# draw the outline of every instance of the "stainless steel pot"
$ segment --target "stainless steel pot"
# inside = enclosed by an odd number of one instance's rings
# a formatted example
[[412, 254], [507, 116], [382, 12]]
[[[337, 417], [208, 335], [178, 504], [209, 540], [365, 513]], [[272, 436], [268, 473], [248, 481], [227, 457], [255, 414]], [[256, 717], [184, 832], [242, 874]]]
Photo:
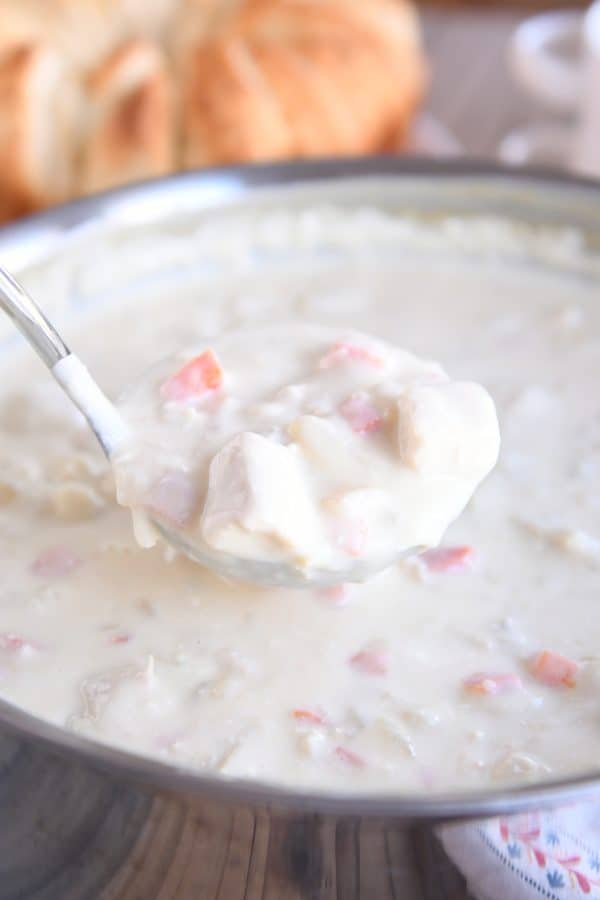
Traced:
[[[209, 778], [94, 743], [36, 719], [0, 701], [0, 900], [17, 897], [62, 900], [69, 898], [240, 898], [271, 900], [294, 898], [466, 898], [465, 880], [448, 860], [434, 832], [438, 823], [504, 814], [584, 800], [600, 789], [600, 772], [518, 789], [434, 797], [306, 795], [261, 784]], [[113, 249], [151, 229], [168, 230], [210, 214], [221, 217], [228, 208], [326, 203], [357, 205], [366, 202], [426, 216], [500, 214], [524, 222], [578, 226], [591, 247], [600, 250], [600, 184], [556, 176], [516, 172], [464, 162], [442, 163], [381, 158], [244, 168], [188, 174], [79, 201], [5, 229], [0, 235], [0, 262], [45, 285], [51, 280], [54, 295], [70, 293], [60, 281], [64, 266], [101, 237], [113, 239]], [[102, 290], [165, 275], [161, 259], [107, 275]], [[100, 289], [79, 284], [79, 294], [91, 296]]]

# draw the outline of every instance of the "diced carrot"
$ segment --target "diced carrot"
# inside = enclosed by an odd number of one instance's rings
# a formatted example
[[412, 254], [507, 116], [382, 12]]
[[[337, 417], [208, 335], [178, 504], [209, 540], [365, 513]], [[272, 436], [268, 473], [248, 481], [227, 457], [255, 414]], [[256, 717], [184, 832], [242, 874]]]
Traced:
[[341, 404], [340, 408], [340, 412], [343, 417], [348, 423], [354, 432], [361, 434], [367, 434], [376, 432], [382, 427], [383, 419], [376, 407], [372, 404], [367, 394], [363, 392], [359, 392], [352, 395]]
[[321, 597], [330, 605], [338, 607], [346, 606], [350, 600], [350, 589], [348, 584], [341, 584], [325, 588], [324, 588], [319, 592]]
[[531, 673], [538, 681], [549, 686], [556, 687], [563, 686], [573, 688], [576, 684], [576, 677], [580, 667], [578, 663], [554, 651], [544, 649], [529, 661], [529, 669]]
[[40, 554], [33, 563], [30, 570], [37, 576], [49, 578], [62, 577], [67, 575], [80, 564], [80, 560], [70, 551], [64, 547], [54, 547], [48, 549]]
[[303, 723], [314, 725], [323, 725], [326, 723], [326, 719], [324, 715], [314, 710], [307, 708], [299, 708], [293, 710], [293, 716], [296, 721]]
[[378, 676], [387, 674], [389, 667], [389, 654], [384, 651], [371, 648], [366, 648], [353, 655], [349, 660], [349, 664], [354, 668], [365, 674]]
[[367, 348], [352, 344], [348, 342], [338, 341], [319, 362], [319, 368], [326, 369], [352, 361], [362, 362], [374, 367], [382, 368], [384, 364], [384, 360]]
[[124, 632], [120, 632], [115, 634], [110, 637], [110, 643], [115, 644], [124, 644], [129, 642], [132, 640], [132, 636], [129, 634]]
[[337, 746], [335, 749], [335, 755], [340, 761], [355, 768], [365, 768], [366, 764], [364, 759], [353, 751], [341, 746]]
[[427, 550], [418, 557], [419, 561], [423, 563], [428, 571], [436, 573], [458, 573], [468, 571], [471, 567], [475, 557], [475, 552], [473, 547], [467, 545], [461, 546], [437, 547]]
[[515, 673], [489, 673], [479, 672], [467, 677], [463, 682], [463, 686], [466, 691], [470, 693], [484, 695], [496, 695], [509, 693], [522, 687], [521, 679]]
[[169, 378], [161, 387], [161, 394], [167, 401], [181, 402], [202, 396], [209, 392], [217, 391], [223, 384], [223, 370], [214, 352], [209, 349], [187, 363], [176, 373]]
[[18, 653], [25, 653], [31, 651], [40, 649], [40, 646], [31, 641], [12, 633], [0, 634], [0, 651], [17, 654]]
[[0, 647], [2, 650], [14, 652], [18, 651], [24, 647], [25, 640], [11, 633], [0, 635]]

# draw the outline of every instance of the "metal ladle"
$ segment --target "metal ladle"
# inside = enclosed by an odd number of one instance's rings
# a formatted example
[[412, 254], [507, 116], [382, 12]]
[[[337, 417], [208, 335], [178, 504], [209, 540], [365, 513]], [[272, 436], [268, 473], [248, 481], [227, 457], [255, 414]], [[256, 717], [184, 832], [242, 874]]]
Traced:
[[[79, 358], [72, 353], [55, 328], [25, 290], [13, 277], [0, 267], [0, 305], [48, 368], [58, 383], [89, 424], [109, 461], [116, 449], [127, 437], [129, 428], [114, 404], [108, 399]], [[363, 581], [405, 556], [415, 553], [414, 549], [398, 553], [391, 559], [379, 560], [351, 560], [343, 570], [304, 568], [279, 561], [252, 560], [213, 550], [198, 538], [192, 544], [185, 534], [174, 531], [164, 523], [153, 518], [152, 523], [164, 540], [199, 564], [226, 577], [267, 586], [300, 587], [326, 587], [345, 581]]]

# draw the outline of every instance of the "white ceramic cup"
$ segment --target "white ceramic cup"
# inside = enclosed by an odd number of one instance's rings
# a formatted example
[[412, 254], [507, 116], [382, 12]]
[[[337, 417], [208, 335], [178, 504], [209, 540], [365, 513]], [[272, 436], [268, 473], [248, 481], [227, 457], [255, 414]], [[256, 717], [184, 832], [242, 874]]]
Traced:
[[[576, 114], [574, 125], [555, 122], [546, 126], [533, 126], [511, 134], [501, 143], [500, 154], [505, 161], [514, 163], [541, 162], [562, 163], [581, 173], [600, 177], [600, 0], [596, 0], [586, 12], [560, 11], [545, 13], [526, 20], [515, 30], [510, 47], [510, 67], [519, 83], [534, 97], [556, 112]], [[566, 58], [556, 49], [561, 42], [578, 42], [580, 49], [573, 57]]]

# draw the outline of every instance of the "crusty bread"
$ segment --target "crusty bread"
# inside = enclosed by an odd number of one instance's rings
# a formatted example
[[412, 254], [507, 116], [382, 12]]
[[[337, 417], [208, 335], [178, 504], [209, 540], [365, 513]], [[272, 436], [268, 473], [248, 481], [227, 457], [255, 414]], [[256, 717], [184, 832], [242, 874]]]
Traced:
[[184, 163], [187, 167], [233, 162], [241, 159], [260, 160], [285, 157], [372, 152], [382, 145], [391, 130], [404, 128], [424, 90], [425, 72], [416, 19], [412, 6], [398, 0], [248, 0], [215, 37], [197, 46], [191, 55], [184, 79], [182, 108]]
[[20, 44], [43, 41], [53, 46], [63, 54], [70, 65], [86, 72], [99, 63], [122, 43], [134, 37], [159, 39], [171, 20], [182, 0], [0, 0], [0, 50]]
[[17, 0], [0, 0], [0, 221], [67, 198], [182, 168], [284, 158], [376, 152], [406, 131], [425, 88], [426, 72], [416, 14], [408, 0]]
[[19, 46], [0, 58], [0, 215], [4, 220], [39, 209], [72, 196], [73, 188], [73, 165], [78, 143], [77, 124], [79, 120], [80, 98], [61, 55], [51, 47], [36, 43]]
[[225, 27], [231, 20], [245, 0], [178, 0], [176, 10], [167, 33], [169, 49], [176, 62], [181, 61], [186, 49], [196, 45], [200, 42], [208, 40]]
[[88, 83], [88, 128], [82, 153], [79, 188], [82, 193], [89, 193], [128, 182], [167, 174], [174, 169], [174, 135], [170, 80], [164, 56], [156, 45], [147, 41], [132, 40], [114, 52], [104, 64], [94, 72]]

